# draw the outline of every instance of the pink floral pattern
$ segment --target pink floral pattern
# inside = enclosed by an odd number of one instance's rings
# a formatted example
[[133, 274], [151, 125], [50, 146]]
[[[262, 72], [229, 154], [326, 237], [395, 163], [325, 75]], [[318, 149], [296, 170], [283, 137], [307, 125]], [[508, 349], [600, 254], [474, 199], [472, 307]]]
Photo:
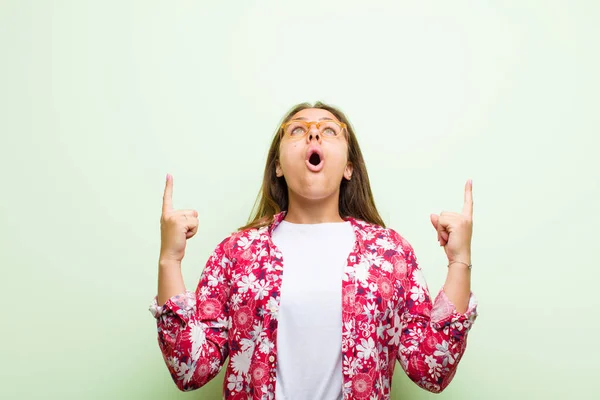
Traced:
[[[347, 262], [342, 281], [342, 323], [343, 399], [389, 399], [396, 359], [410, 379], [425, 390], [436, 393], [446, 388], [453, 378], [466, 347], [467, 335], [477, 316], [477, 302], [472, 293], [467, 312], [458, 313], [441, 288], [432, 305], [427, 286], [411, 245], [395, 231], [347, 216], [354, 229], [356, 240]], [[149, 309], [157, 322], [159, 346], [171, 375], [178, 388], [186, 392], [201, 387], [219, 373], [226, 360], [230, 356], [223, 385], [224, 399], [274, 399], [276, 376], [277, 349], [276, 340], [281, 281], [284, 262], [282, 254], [272, 242], [271, 232], [285, 218], [286, 211], [276, 214], [272, 225], [233, 233], [219, 244], [209, 258], [196, 290], [172, 297], [162, 306], [158, 306], [156, 296]]]

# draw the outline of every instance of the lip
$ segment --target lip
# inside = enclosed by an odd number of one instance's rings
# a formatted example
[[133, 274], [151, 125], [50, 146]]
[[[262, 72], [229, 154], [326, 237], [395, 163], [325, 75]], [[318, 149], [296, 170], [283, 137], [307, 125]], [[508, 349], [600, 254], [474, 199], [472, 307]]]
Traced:
[[[313, 172], [318, 172], [322, 170], [324, 166], [324, 157], [322, 152], [319, 147], [315, 146], [310, 146], [307, 151], [305, 159], [305, 163], [306, 163], [308, 169]], [[316, 166], [311, 164], [309, 160], [311, 156], [315, 153], [319, 155], [320, 159], [320, 163]]]

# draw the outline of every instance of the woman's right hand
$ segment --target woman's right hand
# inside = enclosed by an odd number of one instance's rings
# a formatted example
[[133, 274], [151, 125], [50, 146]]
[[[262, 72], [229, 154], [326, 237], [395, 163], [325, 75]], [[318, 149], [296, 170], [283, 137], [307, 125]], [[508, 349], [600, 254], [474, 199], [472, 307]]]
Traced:
[[185, 254], [186, 240], [192, 237], [196, 234], [198, 227], [198, 211], [189, 209], [187, 210], [174, 210], [172, 205], [173, 177], [167, 173], [166, 184], [163, 199], [162, 213], [160, 221], [161, 225], [161, 245], [159, 261], [165, 263], [181, 263]]

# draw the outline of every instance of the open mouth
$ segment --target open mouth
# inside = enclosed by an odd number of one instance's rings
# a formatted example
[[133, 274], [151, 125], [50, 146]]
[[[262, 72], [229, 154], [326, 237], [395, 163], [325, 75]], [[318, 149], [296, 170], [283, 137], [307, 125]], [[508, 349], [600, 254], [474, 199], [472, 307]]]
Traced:
[[306, 164], [309, 170], [313, 172], [318, 172], [322, 169], [324, 164], [324, 160], [323, 156], [321, 152], [318, 148], [314, 148], [309, 150], [306, 160]]
[[310, 157], [308, 162], [314, 166], [315, 166], [319, 165], [321, 161], [321, 158], [319, 154], [315, 153], [313, 153]]

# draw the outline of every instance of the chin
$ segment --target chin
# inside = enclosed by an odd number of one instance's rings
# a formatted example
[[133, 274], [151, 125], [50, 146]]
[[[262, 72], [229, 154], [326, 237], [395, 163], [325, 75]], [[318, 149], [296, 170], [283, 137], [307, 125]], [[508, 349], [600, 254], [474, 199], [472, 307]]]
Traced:
[[301, 190], [291, 190], [295, 195], [303, 199], [315, 201], [322, 200], [330, 197], [336, 194], [336, 190], [335, 188], [327, 190], [322, 188], [311, 190], [305, 187]]

